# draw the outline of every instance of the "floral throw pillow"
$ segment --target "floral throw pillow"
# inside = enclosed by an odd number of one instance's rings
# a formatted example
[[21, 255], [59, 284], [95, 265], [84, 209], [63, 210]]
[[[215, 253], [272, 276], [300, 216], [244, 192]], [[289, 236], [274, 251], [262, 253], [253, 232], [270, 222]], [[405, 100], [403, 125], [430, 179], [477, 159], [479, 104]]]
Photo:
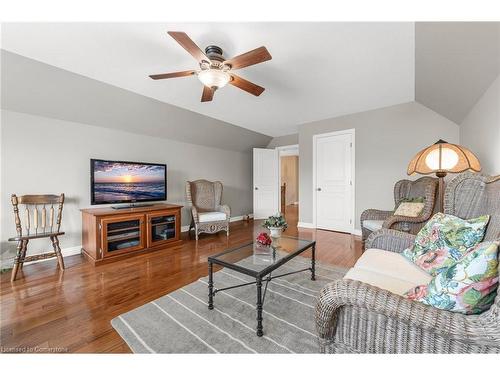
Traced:
[[462, 257], [466, 251], [481, 242], [485, 233], [486, 226], [490, 217], [486, 215], [467, 220], [462, 219], [455, 216], [442, 213], [436, 213], [426, 224], [416, 236], [414, 246], [403, 251], [402, 255], [421, 268], [434, 276], [451, 265]]
[[420, 285], [407, 292], [406, 297], [440, 309], [469, 314], [478, 314], [488, 309], [493, 303], [497, 293], [499, 279], [498, 268], [498, 250], [499, 242], [482, 242], [477, 245], [467, 252], [461, 259], [433, 278], [428, 285]]

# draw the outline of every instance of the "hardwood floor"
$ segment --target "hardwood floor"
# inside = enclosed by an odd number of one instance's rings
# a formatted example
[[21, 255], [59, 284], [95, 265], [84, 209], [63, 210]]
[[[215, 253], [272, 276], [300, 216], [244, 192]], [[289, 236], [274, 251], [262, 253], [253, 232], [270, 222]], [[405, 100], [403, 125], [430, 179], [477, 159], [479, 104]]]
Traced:
[[[2, 351], [8, 351], [12, 348], [35, 348], [42, 352], [115, 352], [128, 353], [130, 349], [110, 325], [110, 320], [120, 314], [144, 304], [207, 275], [207, 257], [227, 248], [248, 242], [261, 230], [260, 222], [251, 220], [232, 223], [229, 239], [223, 232], [216, 235], [202, 235], [198, 242], [188, 239], [187, 233], [183, 234], [183, 244], [173, 248], [159, 250], [111, 263], [94, 266], [78, 255], [65, 258], [66, 268], [64, 273], [57, 272], [55, 260], [28, 265], [18, 274], [18, 280], [11, 284], [9, 273], [2, 274], [0, 280], [1, 309], [0, 324], [0, 346]], [[352, 266], [361, 254], [361, 243], [359, 238], [348, 234], [297, 228], [297, 206], [288, 206], [285, 214], [290, 225], [285, 234], [317, 240], [317, 259], [322, 262], [347, 267]]]

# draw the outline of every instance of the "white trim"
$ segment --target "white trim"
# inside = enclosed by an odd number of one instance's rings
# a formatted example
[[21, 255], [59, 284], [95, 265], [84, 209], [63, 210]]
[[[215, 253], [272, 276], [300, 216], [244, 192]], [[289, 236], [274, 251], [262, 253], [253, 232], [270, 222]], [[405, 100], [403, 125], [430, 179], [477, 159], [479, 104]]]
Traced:
[[[73, 246], [61, 249], [63, 257], [81, 254], [82, 245]], [[235, 222], [240, 221], [245, 219], [245, 216], [248, 216], [249, 218], [253, 218], [253, 213], [245, 215], [230, 217], [230, 222]], [[7, 265], [11, 266], [14, 258], [9, 259], [3, 259], [0, 263], [0, 267], [6, 267]], [[52, 260], [55, 258], [45, 258], [47, 259], [42, 259], [26, 263], [27, 265], [50, 260]], [[181, 232], [188, 232], [189, 228], [189, 224], [185, 226], [181, 226]]]
[[350, 233], [357, 236], [362, 236], [362, 232], [361, 229], [355, 229]]
[[314, 224], [310, 223], [302, 222], [298, 222], [297, 225], [297, 227], [312, 229], [315, 229], [316, 228]]
[[[235, 222], [244, 220], [247, 215], [249, 218], [253, 218], [253, 213], [250, 214], [238, 216], [230, 217], [230, 222]], [[184, 225], [186, 226], [181, 226], [181, 232], [188, 232], [189, 230], [189, 225]]]
[[341, 135], [350, 134], [352, 137], [351, 160], [351, 177], [352, 181], [351, 194], [351, 228], [350, 232], [354, 234], [355, 226], [355, 181], [355, 128], [325, 133], [317, 134], [313, 135], [313, 160], [312, 187], [313, 209], [313, 227], [317, 229], [316, 212], [316, 165], [317, 161], [316, 152], [316, 144], [318, 138], [326, 137], [334, 135]]

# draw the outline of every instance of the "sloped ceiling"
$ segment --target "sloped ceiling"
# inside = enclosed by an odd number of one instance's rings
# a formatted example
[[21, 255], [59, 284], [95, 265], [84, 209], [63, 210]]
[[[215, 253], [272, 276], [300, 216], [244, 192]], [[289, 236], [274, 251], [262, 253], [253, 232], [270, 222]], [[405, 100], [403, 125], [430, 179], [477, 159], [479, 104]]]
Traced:
[[[2, 25], [2, 49], [161, 101], [264, 134], [274, 136], [296, 133], [299, 124], [406, 102], [414, 101], [414, 24], [389, 22], [371, 23], [356, 22], [296, 23], [266, 23], [8, 23]], [[159, 81], [150, 80], [149, 74], [177, 71], [197, 68], [197, 62], [167, 34], [169, 30], [184, 31], [202, 48], [211, 44], [219, 45], [227, 56], [231, 57], [263, 45], [267, 47], [273, 57], [270, 61], [240, 70], [240, 76], [267, 88], [261, 96], [255, 97], [230, 85], [218, 91], [213, 102], [200, 103], [202, 86], [195, 76]]]
[[[390, 23], [331, 22], [327, 23], [43, 23], [2, 23], [2, 48], [15, 53], [67, 71], [82, 76], [169, 104], [169, 111], [175, 111], [175, 106], [204, 115], [208, 122], [217, 123], [215, 119], [270, 136], [277, 136], [296, 133], [301, 124], [416, 100], [451, 120], [459, 124], [500, 72], [500, 23], [467, 23], [463, 22], [439, 23]], [[194, 77], [155, 81], [148, 78], [148, 74], [197, 68], [195, 60], [165, 33], [168, 29], [186, 31], [202, 48], [209, 44], [217, 44], [223, 48], [226, 56], [234, 56], [264, 44], [273, 56], [273, 60], [239, 71], [241, 76], [265, 87], [266, 91], [258, 98], [230, 86], [218, 91], [214, 102], [200, 103], [201, 83]], [[143, 131], [129, 121], [122, 121], [123, 116], [118, 119], [124, 130]], [[160, 129], [151, 128], [148, 132], [173, 133], [159, 124]], [[34, 81], [25, 85], [31, 90], [41, 90]]]
[[149, 98], [142, 95], [95, 80], [6, 51], [1, 49], [1, 108], [14, 111], [130, 132], [234, 151], [247, 151], [255, 147], [264, 147], [272, 139], [265, 135]]
[[500, 22], [445, 22], [421, 23], [415, 24], [415, 49], [415, 72], [416, 100], [422, 104], [455, 122], [459, 125], [475, 104], [500, 73]]

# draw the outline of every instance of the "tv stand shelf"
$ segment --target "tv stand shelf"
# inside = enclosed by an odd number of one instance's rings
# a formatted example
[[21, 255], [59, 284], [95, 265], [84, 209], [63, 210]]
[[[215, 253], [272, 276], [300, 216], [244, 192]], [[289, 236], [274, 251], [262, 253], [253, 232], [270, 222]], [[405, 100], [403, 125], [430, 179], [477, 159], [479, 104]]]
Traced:
[[180, 244], [181, 206], [168, 204], [149, 205], [130, 207], [117, 210], [111, 207], [82, 209], [82, 252], [90, 260], [95, 263], [117, 259], [151, 250], [173, 246]]

